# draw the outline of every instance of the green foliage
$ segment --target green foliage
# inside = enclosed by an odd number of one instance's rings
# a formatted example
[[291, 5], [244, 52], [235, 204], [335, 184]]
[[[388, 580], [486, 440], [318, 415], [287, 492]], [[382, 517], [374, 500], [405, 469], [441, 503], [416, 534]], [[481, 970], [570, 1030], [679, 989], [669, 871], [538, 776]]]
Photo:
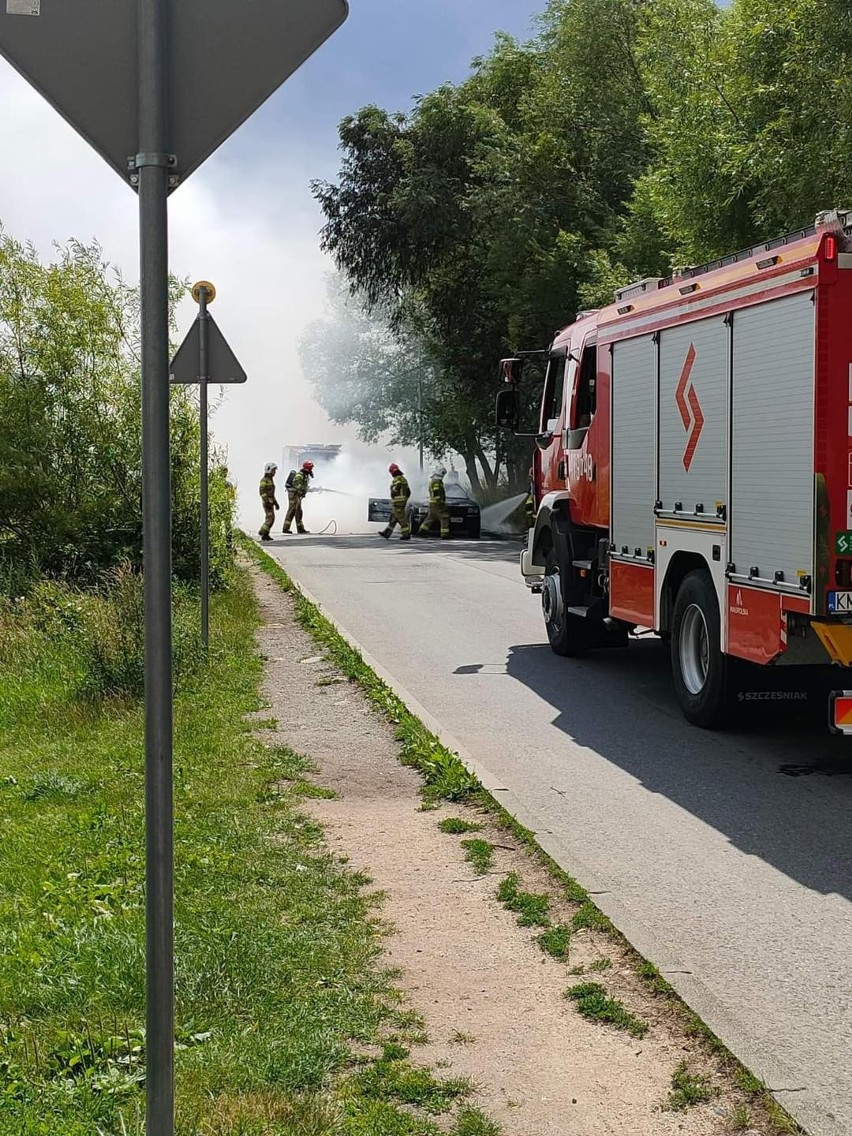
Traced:
[[711, 1100], [718, 1092], [707, 1076], [690, 1072], [685, 1060], [678, 1065], [672, 1076], [671, 1087], [667, 1102], [669, 1108], [675, 1111], [680, 1111]]
[[477, 838], [462, 841], [462, 846], [465, 851], [465, 857], [479, 875], [484, 875], [493, 867], [494, 847], [490, 842]]
[[[410, 444], [419, 432], [418, 379], [423, 387], [422, 420], [427, 447], [434, 453], [458, 450], [475, 491], [507, 481], [520, 487], [529, 461], [526, 443], [495, 437], [492, 420], [497, 360], [506, 352], [543, 347], [579, 310], [611, 303], [613, 288], [644, 275], [666, 276], [674, 265], [702, 262], [811, 223], [818, 210], [844, 205], [852, 177], [852, 67], [852, 8], [841, 0], [673, 0], [549, 0], [533, 40], [522, 44], [502, 34], [461, 84], [446, 83], [415, 100], [412, 112], [398, 115], [370, 105], [350, 115], [339, 125], [343, 160], [336, 182], [316, 182], [313, 190], [326, 218], [322, 239], [343, 277], [334, 287], [333, 314], [311, 331], [305, 350], [319, 398], [337, 420], [357, 422], [367, 438], [383, 434]], [[533, 409], [538, 391], [529, 391], [527, 411]]]
[[481, 830], [481, 825], [460, 818], [450, 817], [442, 820], [438, 826], [441, 832], [453, 835], [458, 835]]
[[538, 944], [545, 953], [557, 959], [566, 960], [569, 956], [572, 932], [572, 928], [564, 924], [560, 924], [549, 928], [536, 937]]
[[512, 872], [505, 877], [497, 889], [497, 898], [509, 910], [517, 914], [519, 926], [535, 926], [548, 927], [550, 923], [549, 916], [549, 898], [545, 895], [526, 892], [519, 887], [520, 882], [517, 873]]
[[577, 985], [566, 991], [566, 998], [574, 1001], [580, 1014], [590, 1019], [610, 1024], [629, 1033], [638, 1038], [645, 1037], [649, 1025], [628, 1011], [620, 1001], [609, 996], [600, 984], [591, 982]]
[[[104, 570], [125, 562], [141, 567], [141, 417], [139, 387], [139, 297], [103, 260], [100, 248], [73, 242], [58, 251], [54, 264], [42, 265], [31, 247], [23, 247], [0, 229], [0, 496], [0, 591], [13, 596], [22, 594], [42, 572], [88, 584]], [[199, 458], [198, 415], [193, 393], [187, 388], [173, 388], [171, 400], [174, 571], [178, 578], [194, 581], [198, 573], [198, 504]], [[211, 574], [214, 585], [223, 584], [230, 569], [234, 497], [221, 456], [214, 455], [211, 477]], [[182, 286], [172, 281], [172, 306]]]

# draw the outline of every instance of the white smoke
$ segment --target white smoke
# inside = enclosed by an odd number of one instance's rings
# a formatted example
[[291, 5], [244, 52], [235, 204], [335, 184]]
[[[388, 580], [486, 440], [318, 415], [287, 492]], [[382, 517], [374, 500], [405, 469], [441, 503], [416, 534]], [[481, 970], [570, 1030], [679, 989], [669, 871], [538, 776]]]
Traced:
[[[427, 493], [429, 468], [420, 473], [417, 457], [404, 451], [361, 447], [359, 451], [345, 450], [330, 463], [316, 463], [315, 475], [303, 507], [306, 527], [313, 533], [318, 533], [335, 521], [340, 535], [374, 532], [380, 526], [368, 522], [369, 498], [388, 499], [391, 479], [387, 466], [395, 460], [405, 472], [415, 498], [422, 499]], [[286, 491], [283, 487], [290, 470], [279, 468], [277, 479], [279, 502], [285, 507]]]

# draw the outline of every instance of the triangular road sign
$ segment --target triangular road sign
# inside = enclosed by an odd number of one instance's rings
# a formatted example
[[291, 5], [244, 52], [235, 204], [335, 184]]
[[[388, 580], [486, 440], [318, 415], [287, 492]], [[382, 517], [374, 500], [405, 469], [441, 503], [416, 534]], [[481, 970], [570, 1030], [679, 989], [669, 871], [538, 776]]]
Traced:
[[[248, 377], [210, 314], [206, 316], [209, 327], [208, 336], [208, 368], [210, 385], [245, 383]], [[199, 384], [200, 316], [194, 322], [174, 358], [170, 368], [170, 381], [176, 384]]]
[[[168, 80], [170, 109], [168, 153], [176, 157], [174, 186], [187, 178], [345, 21], [348, 11], [347, 0], [169, 0]], [[0, 0], [0, 55], [7, 59], [125, 180], [128, 176], [128, 160], [138, 153], [137, 0]]]

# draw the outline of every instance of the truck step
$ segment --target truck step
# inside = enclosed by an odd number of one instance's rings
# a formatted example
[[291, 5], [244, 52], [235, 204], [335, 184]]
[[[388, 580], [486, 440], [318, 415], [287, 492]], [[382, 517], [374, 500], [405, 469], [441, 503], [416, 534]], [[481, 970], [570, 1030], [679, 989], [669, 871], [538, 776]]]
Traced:
[[572, 560], [572, 567], [577, 570], [591, 571], [593, 567], [593, 560]]
[[586, 618], [589, 612], [589, 607], [585, 605], [580, 605], [578, 606], [569, 606], [565, 608], [566, 612], [573, 615], [578, 616], [582, 618]]

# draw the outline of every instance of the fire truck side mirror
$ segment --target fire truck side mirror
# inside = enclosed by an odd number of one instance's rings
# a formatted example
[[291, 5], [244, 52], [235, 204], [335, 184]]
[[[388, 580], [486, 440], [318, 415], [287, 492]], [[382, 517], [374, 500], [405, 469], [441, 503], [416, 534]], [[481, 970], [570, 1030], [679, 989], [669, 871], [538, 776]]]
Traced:
[[498, 392], [496, 402], [496, 425], [500, 428], [517, 432], [519, 428], [520, 412], [520, 401], [518, 392], [513, 385]]
[[500, 368], [501, 378], [503, 382], [512, 385], [517, 385], [521, 380], [522, 359], [515, 357], [501, 360]]

